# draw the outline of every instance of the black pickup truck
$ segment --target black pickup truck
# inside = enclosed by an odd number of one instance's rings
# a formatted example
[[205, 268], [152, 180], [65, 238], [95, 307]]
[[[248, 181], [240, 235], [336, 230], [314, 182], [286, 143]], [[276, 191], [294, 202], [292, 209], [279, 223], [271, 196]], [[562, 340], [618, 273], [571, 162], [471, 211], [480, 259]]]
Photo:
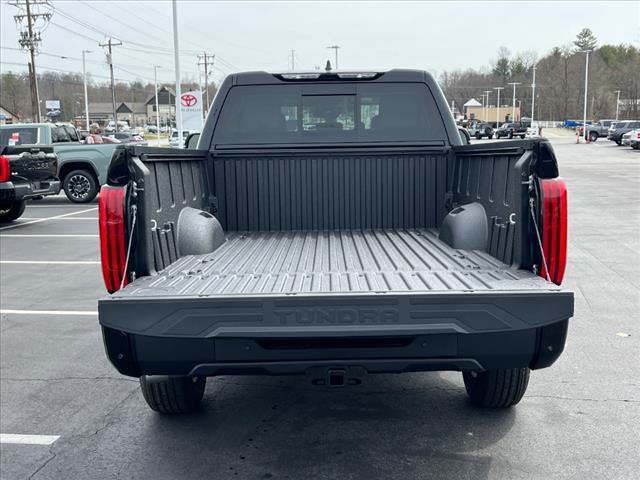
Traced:
[[0, 147], [0, 223], [10, 222], [17, 219], [24, 213], [27, 200], [60, 193], [60, 180], [56, 177], [57, 167], [57, 157], [52, 147], [16, 146]]
[[518, 122], [513, 123], [504, 123], [498, 128], [494, 131], [495, 136], [499, 139], [505, 137], [511, 139], [518, 135], [522, 139], [524, 139], [526, 135], [528, 125], [524, 123]]
[[364, 374], [449, 370], [461, 371], [472, 403], [506, 408], [519, 402], [527, 387], [530, 370], [550, 366], [562, 352], [573, 307], [573, 293], [560, 287], [566, 264], [567, 234], [566, 192], [551, 145], [540, 139], [464, 146], [440, 88], [427, 72], [393, 69], [385, 73], [233, 74], [220, 86], [196, 149], [180, 151], [139, 147], [117, 147], [99, 203], [102, 270], [109, 296], [99, 300], [99, 315], [107, 356], [120, 373], [140, 378], [142, 392], [151, 409], [164, 413], [188, 412], [196, 408], [202, 398], [207, 377], [221, 375], [307, 375], [315, 385], [338, 386], [359, 384]]

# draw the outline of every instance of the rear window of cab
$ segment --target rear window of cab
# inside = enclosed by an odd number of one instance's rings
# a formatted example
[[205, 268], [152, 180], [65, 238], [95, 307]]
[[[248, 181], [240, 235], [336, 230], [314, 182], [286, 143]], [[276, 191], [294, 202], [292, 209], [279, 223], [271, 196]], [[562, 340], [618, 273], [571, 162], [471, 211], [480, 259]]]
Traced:
[[442, 141], [447, 138], [443, 120], [440, 115], [433, 97], [427, 86], [420, 83], [376, 83], [372, 84], [333, 85], [324, 91], [322, 84], [306, 85], [293, 84], [287, 85], [239, 86], [231, 88], [226, 98], [216, 125], [213, 142], [217, 145], [350, 143], [354, 142], [409, 142]]

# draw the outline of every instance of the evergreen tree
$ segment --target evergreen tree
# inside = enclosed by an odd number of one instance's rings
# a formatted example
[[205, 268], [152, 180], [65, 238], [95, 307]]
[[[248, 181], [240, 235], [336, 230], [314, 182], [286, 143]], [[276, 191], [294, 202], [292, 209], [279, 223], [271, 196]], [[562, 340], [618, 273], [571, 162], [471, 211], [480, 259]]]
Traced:
[[592, 31], [588, 28], [583, 28], [577, 35], [574, 44], [578, 50], [593, 50], [596, 46], [597, 42], [597, 38], [594, 36]]

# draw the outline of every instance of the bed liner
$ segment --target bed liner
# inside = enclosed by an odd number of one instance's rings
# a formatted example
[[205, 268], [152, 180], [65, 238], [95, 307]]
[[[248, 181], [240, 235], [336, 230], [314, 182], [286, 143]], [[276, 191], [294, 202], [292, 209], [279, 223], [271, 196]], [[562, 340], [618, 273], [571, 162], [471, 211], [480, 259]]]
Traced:
[[498, 331], [532, 328], [570, 318], [574, 300], [570, 293], [530, 272], [513, 268], [480, 251], [452, 249], [440, 240], [436, 229], [342, 231], [231, 232], [222, 246], [211, 254], [184, 256], [156, 275], [141, 278], [99, 303], [101, 323], [105, 326], [145, 335], [164, 336], [245, 336], [379, 334], [392, 333]]
[[438, 238], [437, 230], [416, 229], [412, 230], [246, 232], [231, 232], [222, 246], [211, 254], [185, 256], [154, 276], [142, 277], [114, 296], [123, 298], [159, 295], [182, 296], [198, 295], [203, 296], [272, 295], [314, 293], [351, 293], [466, 291], [560, 290], [561, 289], [529, 271], [515, 269], [480, 251], [452, 249]]

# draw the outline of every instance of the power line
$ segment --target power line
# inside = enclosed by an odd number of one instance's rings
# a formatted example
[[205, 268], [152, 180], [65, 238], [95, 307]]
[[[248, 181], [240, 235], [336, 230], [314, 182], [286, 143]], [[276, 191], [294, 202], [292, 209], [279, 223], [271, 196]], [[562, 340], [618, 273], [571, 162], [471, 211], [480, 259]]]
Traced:
[[[148, 38], [155, 42], [163, 42], [164, 40], [160, 39], [149, 34], [143, 30], [138, 27], [133, 26], [127, 23], [121, 18], [117, 18], [100, 9], [98, 9], [95, 5], [91, 5], [85, 1], [80, 0], [80, 3], [106, 17], [111, 19], [115, 21], [120, 25], [124, 26], [131, 29], [131, 30]], [[145, 21], [145, 26], [151, 25], [150, 24], [147, 18]], [[127, 15], [132, 14], [128, 10]]]

